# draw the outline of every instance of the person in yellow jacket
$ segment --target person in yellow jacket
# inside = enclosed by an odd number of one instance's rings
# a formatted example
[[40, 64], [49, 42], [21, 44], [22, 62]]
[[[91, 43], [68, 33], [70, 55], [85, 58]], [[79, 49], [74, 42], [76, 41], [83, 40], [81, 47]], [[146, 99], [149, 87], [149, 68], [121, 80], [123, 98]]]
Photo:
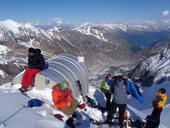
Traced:
[[160, 116], [163, 109], [163, 107], [165, 104], [167, 100], [167, 97], [165, 88], [160, 88], [157, 93], [155, 98], [153, 99], [152, 104], [154, 108], [152, 112], [151, 116], [155, 118], [157, 121], [156, 127], [159, 127], [160, 121]]

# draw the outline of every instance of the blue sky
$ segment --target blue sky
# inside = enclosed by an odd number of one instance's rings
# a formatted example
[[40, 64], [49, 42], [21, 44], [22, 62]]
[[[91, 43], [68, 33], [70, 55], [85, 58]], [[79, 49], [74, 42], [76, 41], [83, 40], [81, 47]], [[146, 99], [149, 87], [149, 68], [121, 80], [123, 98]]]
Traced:
[[46, 21], [54, 18], [63, 22], [88, 22], [101, 23], [106, 22], [104, 23], [121, 22], [125, 23], [128, 22], [149, 22], [153, 23], [158, 22], [160, 23], [164, 21], [170, 22], [170, 17], [169, 13], [170, 7], [170, 0], [0, 0], [0, 20], [11, 19], [21, 22], [32, 21]]

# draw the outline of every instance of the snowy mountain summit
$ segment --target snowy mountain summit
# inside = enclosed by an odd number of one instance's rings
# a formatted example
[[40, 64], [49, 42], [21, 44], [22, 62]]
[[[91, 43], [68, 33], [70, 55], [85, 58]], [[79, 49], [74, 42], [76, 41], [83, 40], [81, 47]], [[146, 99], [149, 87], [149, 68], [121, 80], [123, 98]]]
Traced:
[[19, 27], [20, 27], [24, 26], [10, 19], [7, 20], [3, 21], [0, 22], [0, 27], [6, 28], [8, 31], [11, 31], [17, 34], [18, 32], [19, 34]]
[[[15, 34], [13, 35], [19, 35], [17, 36], [21, 35], [20, 36], [25, 34], [29, 32], [30, 31], [34, 31], [35, 32], [39, 30], [34, 27], [29, 23], [18, 23], [10, 19], [7, 20], [3, 21], [0, 21], [0, 28], [4, 29], [10, 32], [11, 33]], [[25, 33], [22, 33], [23, 32]]]

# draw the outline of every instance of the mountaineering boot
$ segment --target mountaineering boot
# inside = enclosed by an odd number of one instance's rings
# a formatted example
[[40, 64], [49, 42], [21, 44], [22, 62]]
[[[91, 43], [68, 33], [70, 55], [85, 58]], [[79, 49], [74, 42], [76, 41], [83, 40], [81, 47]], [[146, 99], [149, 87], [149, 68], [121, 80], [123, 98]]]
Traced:
[[103, 123], [110, 125], [113, 123], [112, 120], [107, 120]]
[[66, 124], [72, 128], [76, 128], [75, 127], [74, 121], [72, 117], [70, 117], [66, 122]]
[[29, 90], [28, 89], [24, 87], [22, 87], [17, 90], [20, 90], [21, 92], [25, 92]]
[[76, 112], [75, 112], [72, 114], [72, 118], [76, 118], [77, 116]]
[[53, 116], [58, 119], [62, 121], [63, 121], [64, 116], [63, 116], [60, 114], [54, 114]]

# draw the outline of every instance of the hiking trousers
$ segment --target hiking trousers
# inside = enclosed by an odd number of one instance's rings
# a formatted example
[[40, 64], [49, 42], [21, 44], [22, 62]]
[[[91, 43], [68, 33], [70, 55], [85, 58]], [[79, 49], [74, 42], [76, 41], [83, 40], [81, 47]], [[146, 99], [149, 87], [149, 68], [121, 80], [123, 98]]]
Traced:
[[157, 108], [155, 106], [152, 112], [151, 116], [155, 118], [157, 122], [156, 125], [158, 127], [159, 127], [160, 121], [160, 117], [162, 110], [162, 108]]
[[40, 69], [36, 68], [32, 68], [32, 69], [28, 67], [27, 69], [26, 67], [25, 73], [24, 71], [22, 82], [21, 83], [22, 87], [27, 88], [30, 86], [33, 79], [38, 72], [40, 72]]
[[106, 101], [106, 108], [108, 112], [110, 104], [111, 100], [110, 102], [111, 98], [111, 93], [107, 92], [105, 93]]
[[118, 104], [113, 101], [112, 102], [110, 105], [107, 117], [107, 121], [110, 122], [111, 122], [113, 118], [113, 113], [114, 115], [118, 106], [119, 109], [119, 125], [122, 125], [123, 127], [124, 115], [126, 108], [127, 104]]
[[72, 103], [71, 101], [71, 106], [70, 107], [60, 108], [58, 109], [61, 110], [64, 114], [68, 115], [72, 115], [75, 111], [78, 105], [78, 101], [77, 100], [73, 98]]

